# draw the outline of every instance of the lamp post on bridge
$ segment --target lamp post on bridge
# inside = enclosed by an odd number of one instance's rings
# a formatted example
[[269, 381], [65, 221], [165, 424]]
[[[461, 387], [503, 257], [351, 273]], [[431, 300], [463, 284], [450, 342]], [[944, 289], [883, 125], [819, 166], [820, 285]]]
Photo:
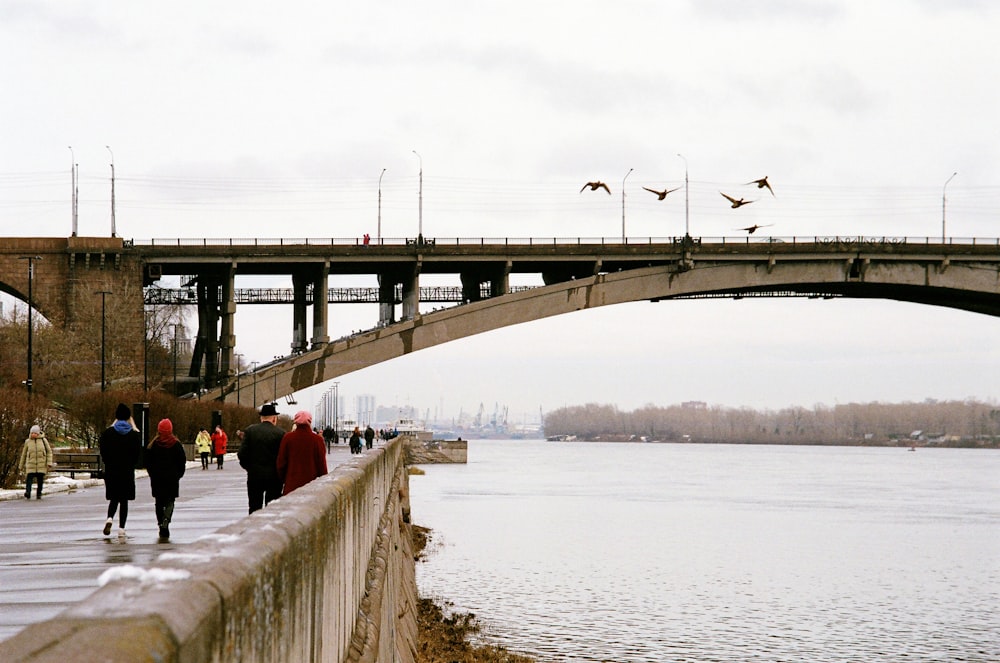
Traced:
[[106, 148], [111, 156], [111, 162], [110, 166], [111, 170], [111, 237], [116, 237], [115, 197], [115, 174], [114, 157], [113, 152], [110, 147], [106, 145]]
[[111, 291], [101, 290], [94, 294], [101, 294], [102, 303], [101, 306], [101, 392], [106, 391], [106, 360], [105, 356], [106, 350], [106, 295], [111, 294]]
[[423, 244], [422, 227], [422, 156], [414, 150], [411, 151], [418, 157], [420, 165], [419, 170], [418, 206], [418, 236], [417, 238], [418, 244]]
[[947, 179], [943, 187], [942, 194], [942, 244], [946, 243], [946, 189], [948, 184], [957, 174], [957, 170]]
[[34, 256], [20, 256], [19, 259], [23, 259], [28, 261], [28, 302], [27, 321], [28, 325], [27, 334], [27, 372], [25, 384], [29, 398], [32, 396], [33, 386], [33, 296], [32, 292], [33, 286], [33, 281], [34, 261], [43, 259], [39, 254]]
[[78, 230], [77, 205], [77, 184], [76, 180], [78, 167], [75, 161], [75, 153], [72, 146], [67, 146], [71, 153], [71, 233], [73, 237], [77, 236]]
[[626, 236], [625, 213], [625, 198], [626, 200], [625, 182], [630, 174], [635, 169], [630, 168], [623, 178], [622, 191], [622, 240], [625, 244]]
[[377, 225], [377, 239], [380, 244], [381, 236], [381, 186], [382, 178], [387, 169], [383, 168], [378, 181], [378, 202]]
[[687, 159], [682, 154], [678, 153], [677, 156], [681, 158], [685, 164], [685, 187], [684, 185], [685, 193], [685, 238], [690, 237], [689, 228], [689, 190], [688, 167]]

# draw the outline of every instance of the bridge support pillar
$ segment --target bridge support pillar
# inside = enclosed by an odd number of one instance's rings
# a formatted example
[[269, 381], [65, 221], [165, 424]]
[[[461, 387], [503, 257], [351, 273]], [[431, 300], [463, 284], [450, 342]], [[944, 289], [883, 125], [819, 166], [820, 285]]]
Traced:
[[381, 273], [378, 275], [379, 291], [379, 326], [386, 326], [395, 322], [395, 287], [399, 280], [386, 273]]
[[419, 314], [419, 269], [415, 269], [413, 274], [403, 280], [402, 306], [402, 320], [414, 320]]
[[220, 377], [228, 378], [235, 375], [234, 362], [234, 352], [236, 339], [235, 334], [235, 314], [236, 310], [235, 295], [235, 284], [236, 264], [232, 263], [227, 274], [223, 278], [222, 287], [221, 316], [221, 326], [219, 344]]
[[313, 331], [311, 341], [312, 350], [329, 344], [328, 319], [328, 295], [329, 261], [326, 261], [321, 270], [316, 276], [313, 282]]
[[307, 299], [307, 287], [309, 280], [305, 274], [298, 272], [292, 274], [293, 290], [293, 330], [291, 348], [293, 354], [303, 352], [307, 349], [306, 335]]
[[491, 297], [496, 297], [510, 293], [509, 279], [509, 275], [512, 268], [512, 261], [508, 260], [503, 267], [495, 271], [492, 275], [490, 280], [491, 284]]

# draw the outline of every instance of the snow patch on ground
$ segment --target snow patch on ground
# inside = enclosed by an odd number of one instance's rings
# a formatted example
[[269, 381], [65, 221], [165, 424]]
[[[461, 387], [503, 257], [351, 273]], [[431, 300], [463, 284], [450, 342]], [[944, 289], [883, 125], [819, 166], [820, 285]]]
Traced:
[[189, 571], [178, 569], [164, 569], [156, 568], [146, 569], [132, 565], [122, 565], [107, 569], [99, 576], [98, 581], [99, 586], [118, 580], [135, 580], [143, 584], [162, 583], [188, 579], [192, 576]]

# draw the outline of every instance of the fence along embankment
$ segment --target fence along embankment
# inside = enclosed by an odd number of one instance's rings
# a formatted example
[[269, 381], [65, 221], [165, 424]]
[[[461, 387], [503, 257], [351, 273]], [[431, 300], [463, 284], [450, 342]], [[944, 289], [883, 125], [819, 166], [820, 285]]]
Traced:
[[177, 551], [160, 555], [152, 567], [128, 573], [121, 567], [112, 570], [137, 577], [113, 579], [83, 601], [49, 621], [33, 625], [0, 644], [0, 659], [6, 662], [57, 663], [76, 661], [276, 662], [311, 661], [413, 663], [416, 643], [416, 589], [413, 554], [409, 534], [408, 476], [405, 465], [405, 437], [342, 463], [325, 476], [255, 513]]

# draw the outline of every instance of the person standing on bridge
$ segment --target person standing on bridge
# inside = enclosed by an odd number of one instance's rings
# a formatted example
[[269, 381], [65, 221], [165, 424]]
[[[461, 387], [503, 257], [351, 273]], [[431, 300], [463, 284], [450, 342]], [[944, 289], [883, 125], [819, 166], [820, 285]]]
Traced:
[[269, 403], [262, 406], [260, 412], [260, 422], [245, 428], [243, 440], [237, 453], [239, 464], [247, 471], [247, 485], [249, 510], [251, 514], [282, 495], [282, 482], [277, 470], [277, 460], [281, 442], [285, 432], [276, 425], [278, 414], [274, 404]]
[[327, 473], [326, 450], [322, 436], [312, 431], [312, 415], [304, 410], [296, 413], [293, 420], [296, 428], [284, 435], [281, 441], [277, 461], [278, 473], [283, 482], [283, 495], [287, 495], [294, 490]]
[[128, 513], [128, 502], [135, 500], [135, 471], [143, 444], [141, 435], [134, 424], [129, 406], [119, 403], [116, 409], [114, 423], [102, 432], [99, 441], [99, 447], [104, 469], [105, 494], [109, 503], [103, 533], [106, 537], [110, 535], [116, 510], [119, 514], [119, 539], [124, 539], [126, 535], [125, 529]]
[[53, 451], [39, 425], [33, 425], [30, 430], [28, 439], [25, 440], [21, 451], [19, 463], [19, 472], [25, 475], [26, 484], [25, 491], [25, 498], [30, 499], [31, 489], [33, 480], [37, 481], [36, 499], [41, 499], [45, 476], [48, 470], [53, 464]]
[[157, 427], [157, 434], [147, 447], [146, 454], [146, 467], [149, 475], [151, 492], [155, 502], [155, 511], [161, 539], [169, 539], [169, 528], [176, 499], [179, 495], [179, 481], [185, 472], [187, 459], [182, 444], [174, 435], [172, 422], [165, 418], [160, 421]]
[[368, 450], [372, 449], [375, 436], [375, 432], [369, 423], [366, 428], [364, 432], [365, 443]]

